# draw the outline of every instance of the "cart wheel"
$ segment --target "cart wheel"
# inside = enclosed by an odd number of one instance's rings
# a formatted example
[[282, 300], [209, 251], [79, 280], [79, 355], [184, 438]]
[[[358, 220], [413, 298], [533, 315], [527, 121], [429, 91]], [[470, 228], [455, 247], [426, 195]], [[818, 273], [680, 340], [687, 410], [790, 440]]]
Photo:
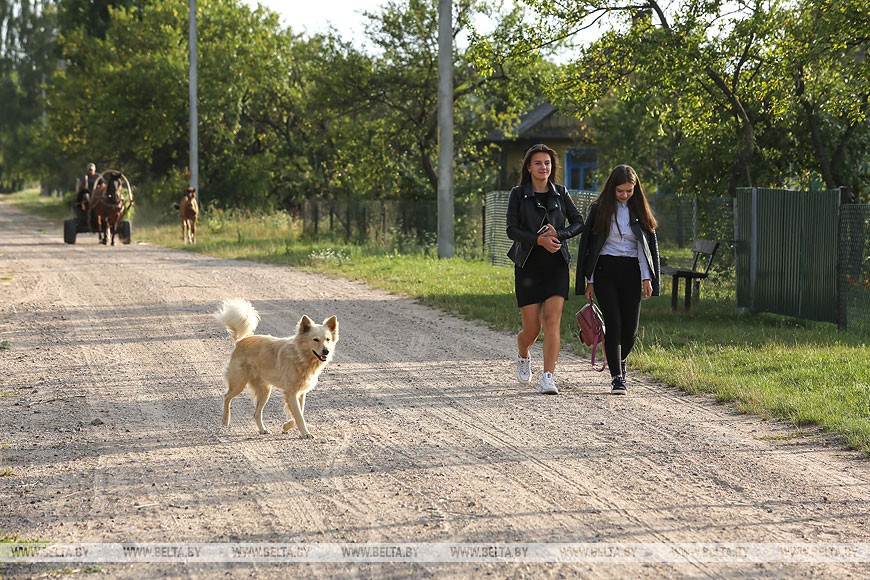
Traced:
[[67, 244], [75, 244], [76, 240], [78, 224], [78, 220], [75, 218], [71, 218], [64, 221], [64, 242]]
[[119, 225], [119, 230], [118, 234], [122, 243], [125, 244], [131, 244], [131, 222], [128, 220], [122, 220]]

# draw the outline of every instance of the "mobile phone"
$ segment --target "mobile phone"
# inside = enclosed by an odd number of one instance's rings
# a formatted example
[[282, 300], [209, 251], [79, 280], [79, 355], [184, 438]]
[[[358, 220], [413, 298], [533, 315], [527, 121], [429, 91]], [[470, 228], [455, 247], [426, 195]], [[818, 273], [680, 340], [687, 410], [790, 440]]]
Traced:
[[543, 225], [537, 232], [539, 235], [544, 233], [548, 231], [548, 229], [549, 229], [547, 225]]

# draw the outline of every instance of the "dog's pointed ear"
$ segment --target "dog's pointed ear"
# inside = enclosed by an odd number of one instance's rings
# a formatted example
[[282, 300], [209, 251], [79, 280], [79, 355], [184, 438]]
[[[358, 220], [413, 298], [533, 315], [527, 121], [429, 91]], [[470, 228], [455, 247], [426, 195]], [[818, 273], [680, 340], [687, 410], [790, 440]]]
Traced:
[[297, 334], [304, 334], [308, 332], [314, 324], [313, 320], [308, 317], [307, 315], [303, 315], [300, 320], [297, 327]]
[[334, 343], [338, 340], [338, 322], [336, 316], [332, 316], [324, 321], [323, 325], [329, 329], [332, 334]]

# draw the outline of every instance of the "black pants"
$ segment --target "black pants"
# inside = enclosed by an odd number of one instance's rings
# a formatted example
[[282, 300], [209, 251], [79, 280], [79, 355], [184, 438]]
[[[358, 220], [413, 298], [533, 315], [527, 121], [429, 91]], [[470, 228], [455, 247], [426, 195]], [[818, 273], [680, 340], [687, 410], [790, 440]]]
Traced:
[[612, 378], [621, 374], [621, 361], [626, 359], [635, 345], [639, 323], [641, 296], [640, 268], [637, 258], [600, 255], [594, 273], [594, 292], [603, 316], [606, 328], [605, 341], [605, 354]]

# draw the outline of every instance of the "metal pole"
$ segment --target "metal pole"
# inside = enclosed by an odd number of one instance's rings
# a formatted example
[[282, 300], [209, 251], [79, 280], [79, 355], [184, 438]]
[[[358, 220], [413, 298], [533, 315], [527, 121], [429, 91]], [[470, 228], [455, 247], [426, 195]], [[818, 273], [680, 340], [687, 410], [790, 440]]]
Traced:
[[736, 193], [732, 200], [733, 230], [732, 238], [734, 243], [732, 249], [735, 272], [736, 287], [735, 298], [738, 313], [742, 313], [747, 307], [748, 300], [741, 307], [741, 295], [740, 290], [742, 283], [742, 279], [747, 273], [741, 271], [739, 259], [742, 249], [740, 235], [740, 231], [739, 193]]
[[[46, 89], [45, 91], [46, 82], [45, 73], [43, 72], [41, 76], [41, 84], [40, 82], [42, 102], [41, 119], [41, 126], [44, 131], [47, 126], [47, 112], [45, 104], [46, 102]], [[41, 195], [46, 196], [51, 196], [52, 192], [46, 179], [44, 177], [41, 181]]]
[[196, 12], [196, 0], [189, 0], [190, 11], [189, 20], [189, 61], [190, 65], [189, 80], [190, 139], [189, 143], [190, 153], [190, 174], [189, 185], [196, 189], [196, 197], [199, 201], [198, 168], [198, 118], [197, 103], [198, 99], [197, 90], [197, 35]]
[[439, 73], [438, 90], [439, 157], [438, 164], [437, 204], [438, 230], [438, 258], [451, 258], [454, 254], [454, 196], [453, 163], [454, 146], [453, 141], [453, 103], [452, 0], [439, 0], [439, 40], [438, 69]]
[[758, 236], [758, 190], [754, 186], [751, 190], [750, 223], [750, 249], [749, 284], [749, 306], [750, 310], [754, 311], [756, 307], [756, 288], [758, 264], [758, 247], [759, 243]]
[[846, 331], [848, 327], [846, 297], [847, 299], [847, 287], [841, 282], [846, 280], [851, 266], [845, 258], [850, 254], [851, 247], [847, 250], [845, 246], [844, 231], [847, 226], [845, 222], [847, 218], [844, 212], [843, 204], [848, 202], [851, 198], [848, 187], [843, 186], [839, 187], [839, 197], [837, 203], [836, 245], [837, 249], [836, 276], [835, 288], [836, 292], [836, 317], [839, 330]]

